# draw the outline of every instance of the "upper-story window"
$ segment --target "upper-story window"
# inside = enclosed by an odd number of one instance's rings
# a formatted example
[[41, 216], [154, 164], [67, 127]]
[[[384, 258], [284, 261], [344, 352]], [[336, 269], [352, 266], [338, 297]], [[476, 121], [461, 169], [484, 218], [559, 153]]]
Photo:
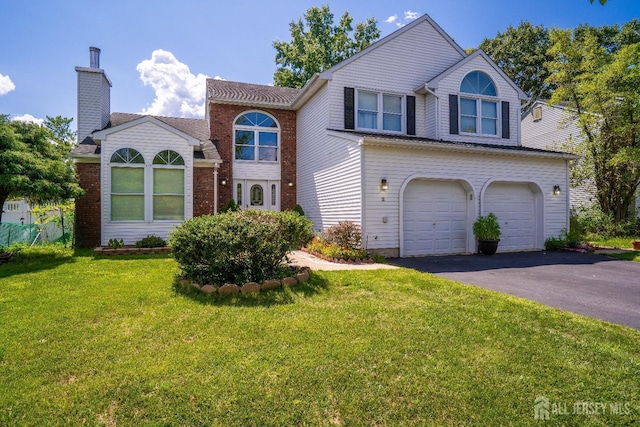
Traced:
[[242, 115], [235, 120], [234, 127], [234, 136], [235, 160], [245, 161], [274, 162], [278, 162], [279, 128], [277, 122], [271, 117], [266, 114], [258, 112], [251, 112]]
[[466, 75], [462, 81], [460, 87], [460, 131], [464, 133], [494, 136], [498, 135], [498, 107], [496, 86], [490, 77], [486, 74], [480, 71], [473, 71]]
[[396, 132], [402, 132], [403, 114], [402, 103], [403, 97], [401, 96], [374, 92], [358, 90], [357, 95], [357, 127], [361, 129], [368, 129], [389, 131]]

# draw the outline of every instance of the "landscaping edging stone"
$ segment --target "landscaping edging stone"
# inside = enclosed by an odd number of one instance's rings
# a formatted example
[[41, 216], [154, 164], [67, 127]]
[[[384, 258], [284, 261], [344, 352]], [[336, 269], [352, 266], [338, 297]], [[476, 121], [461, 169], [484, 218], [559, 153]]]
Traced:
[[308, 281], [310, 277], [310, 267], [301, 267], [298, 273], [294, 276], [281, 279], [274, 279], [266, 280], [260, 284], [255, 282], [249, 282], [241, 286], [231, 283], [227, 283], [220, 287], [211, 284], [201, 285], [199, 283], [191, 281], [183, 277], [178, 278], [178, 283], [184, 288], [191, 287], [201, 292], [208, 294], [214, 294], [225, 295], [242, 293], [243, 294], [263, 292], [284, 287], [289, 287], [294, 286], [300, 283], [304, 283]]
[[145, 254], [168, 253], [171, 251], [170, 247], [139, 248], [132, 245], [127, 245], [118, 248], [102, 247], [96, 247], [94, 250], [94, 255], [130, 255]]

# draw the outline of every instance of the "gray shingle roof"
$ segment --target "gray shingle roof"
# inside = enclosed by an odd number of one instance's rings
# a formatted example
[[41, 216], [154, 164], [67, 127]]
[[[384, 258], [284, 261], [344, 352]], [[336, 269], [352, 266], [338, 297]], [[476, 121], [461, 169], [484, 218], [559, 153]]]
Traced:
[[[159, 116], [151, 116], [156, 119], [163, 122], [172, 127], [183, 132], [188, 135], [201, 141], [200, 147], [196, 147], [194, 154], [194, 158], [198, 159], [215, 160], [221, 160], [218, 150], [215, 144], [209, 140], [209, 128], [207, 120]], [[99, 155], [101, 147], [90, 137], [87, 137], [74, 148], [71, 152], [72, 155]], [[110, 122], [107, 127], [116, 127], [146, 116], [142, 114], [118, 113], [112, 113], [110, 116]]]
[[270, 105], [284, 107], [290, 107], [292, 102], [299, 92], [299, 89], [270, 86], [211, 79], [207, 79], [207, 96], [209, 100], [225, 102], [237, 104], [245, 104], [250, 103], [256, 105]]
[[[151, 116], [156, 119], [165, 123], [170, 126], [183, 132], [190, 136], [199, 140], [204, 141], [209, 139], [209, 132], [208, 121], [204, 119], [199, 119], [183, 118], [159, 116]], [[146, 116], [142, 114], [118, 113], [112, 113], [110, 117], [110, 127], [115, 127]]]

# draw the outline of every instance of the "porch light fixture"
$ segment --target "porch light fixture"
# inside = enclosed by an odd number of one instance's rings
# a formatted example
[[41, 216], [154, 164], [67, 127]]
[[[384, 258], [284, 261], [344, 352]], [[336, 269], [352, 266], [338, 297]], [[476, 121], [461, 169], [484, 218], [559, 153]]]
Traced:
[[289, 187], [293, 187], [294, 185], [295, 184], [291, 181], [289, 181], [288, 184]]
[[226, 186], [227, 184], [227, 180], [224, 178], [222, 178], [220, 182], [222, 186]]
[[556, 196], [560, 194], [561, 192], [560, 186], [559, 185], [555, 185], [553, 188], [553, 194]]
[[386, 178], [382, 178], [381, 181], [380, 189], [383, 191], [387, 191], [388, 189], [388, 183]]

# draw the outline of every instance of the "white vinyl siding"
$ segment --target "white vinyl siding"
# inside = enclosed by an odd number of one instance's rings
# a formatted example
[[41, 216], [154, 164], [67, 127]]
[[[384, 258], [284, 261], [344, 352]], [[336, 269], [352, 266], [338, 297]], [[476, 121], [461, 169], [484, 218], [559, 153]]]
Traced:
[[133, 148], [140, 152], [145, 159], [144, 170], [149, 172], [144, 184], [144, 194], [154, 195], [153, 162], [155, 156], [163, 150], [171, 149], [179, 154], [184, 160], [184, 219], [192, 218], [193, 208], [192, 204], [193, 172], [193, 147], [182, 137], [151, 122], [143, 122], [138, 124], [110, 134], [102, 141], [101, 148], [103, 155], [101, 164], [102, 210], [102, 245], [106, 245], [110, 238], [123, 239], [126, 244], [133, 244], [145, 236], [153, 234], [166, 239], [170, 231], [180, 224], [183, 220], [153, 220], [154, 210], [153, 197], [149, 197], [149, 202], [145, 204], [145, 220], [129, 221], [111, 221], [110, 193], [111, 189], [110, 154], [121, 148]]
[[[478, 56], [452, 72], [440, 80], [436, 92], [439, 96], [440, 120], [438, 124], [439, 138], [448, 141], [477, 143], [515, 146], [520, 145], [520, 132], [519, 119], [521, 111], [518, 94], [508, 81], [504, 80], [482, 56]], [[495, 103], [496, 112], [490, 114], [489, 105], [484, 112], [480, 101], [477, 105], [476, 112], [472, 114], [464, 114], [469, 118], [474, 115], [478, 117], [476, 132], [466, 132], [462, 120], [462, 115], [464, 103], [463, 99], [474, 98], [468, 94], [459, 92], [461, 82], [466, 75], [473, 71], [482, 71], [491, 77], [496, 87], [498, 96], [494, 98], [474, 97]], [[449, 94], [458, 95], [460, 106], [459, 122], [460, 134], [449, 134]], [[509, 139], [502, 138], [501, 107], [500, 101], [509, 102], [510, 112], [509, 119]], [[494, 119], [497, 128], [495, 135], [481, 130], [483, 118], [486, 126], [491, 126]]]
[[[550, 106], [544, 103], [536, 103], [542, 108], [542, 116], [540, 120], [533, 121], [531, 108], [521, 121], [522, 135], [522, 145], [528, 147], [554, 151], [571, 152], [573, 146], [584, 138], [575, 120], [571, 119], [569, 112], [559, 106]], [[572, 186], [570, 190], [570, 208], [576, 208], [580, 206], [587, 206], [598, 202], [595, 197], [595, 185], [591, 182], [586, 182], [579, 186]]]
[[343, 87], [354, 87], [364, 90], [394, 94], [416, 95], [416, 136], [427, 136], [427, 126], [424, 96], [415, 94], [413, 90], [461, 60], [463, 56], [454, 47], [444, 40], [437, 30], [425, 21], [408, 32], [401, 34], [334, 72], [329, 83], [329, 108], [326, 113], [330, 115], [328, 128], [339, 129], [344, 128], [344, 120]]
[[322, 230], [343, 220], [349, 220], [361, 223], [361, 161], [360, 148], [356, 143], [327, 135], [328, 99], [327, 85], [297, 112], [298, 125], [297, 144], [297, 201], [303, 209], [307, 217], [313, 221], [315, 230]]
[[[495, 179], [510, 181], [535, 182], [541, 188], [543, 200], [543, 210], [540, 214], [544, 225], [536, 244], [536, 248], [542, 248], [544, 240], [549, 237], [557, 237], [568, 224], [568, 209], [565, 195], [553, 196], [553, 186], [557, 184], [563, 186], [566, 181], [566, 160], [490, 154], [469, 153], [398, 147], [364, 146], [365, 164], [364, 201], [366, 208], [364, 212], [363, 225], [366, 231], [363, 240], [370, 249], [400, 248], [400, 214], [401, 188], [412, 179], [421, 178], [448, 180], [461, 180], [469, 183], [468, 197], [472, 197], [470, 215], [477, 216], [481, 211], [481, 194], [484, 187]], [[387, 177], [389, 190], [382, 192], [380, 188], [380, 177]], [[474, 240], [469, 226], [469, 242]]]

